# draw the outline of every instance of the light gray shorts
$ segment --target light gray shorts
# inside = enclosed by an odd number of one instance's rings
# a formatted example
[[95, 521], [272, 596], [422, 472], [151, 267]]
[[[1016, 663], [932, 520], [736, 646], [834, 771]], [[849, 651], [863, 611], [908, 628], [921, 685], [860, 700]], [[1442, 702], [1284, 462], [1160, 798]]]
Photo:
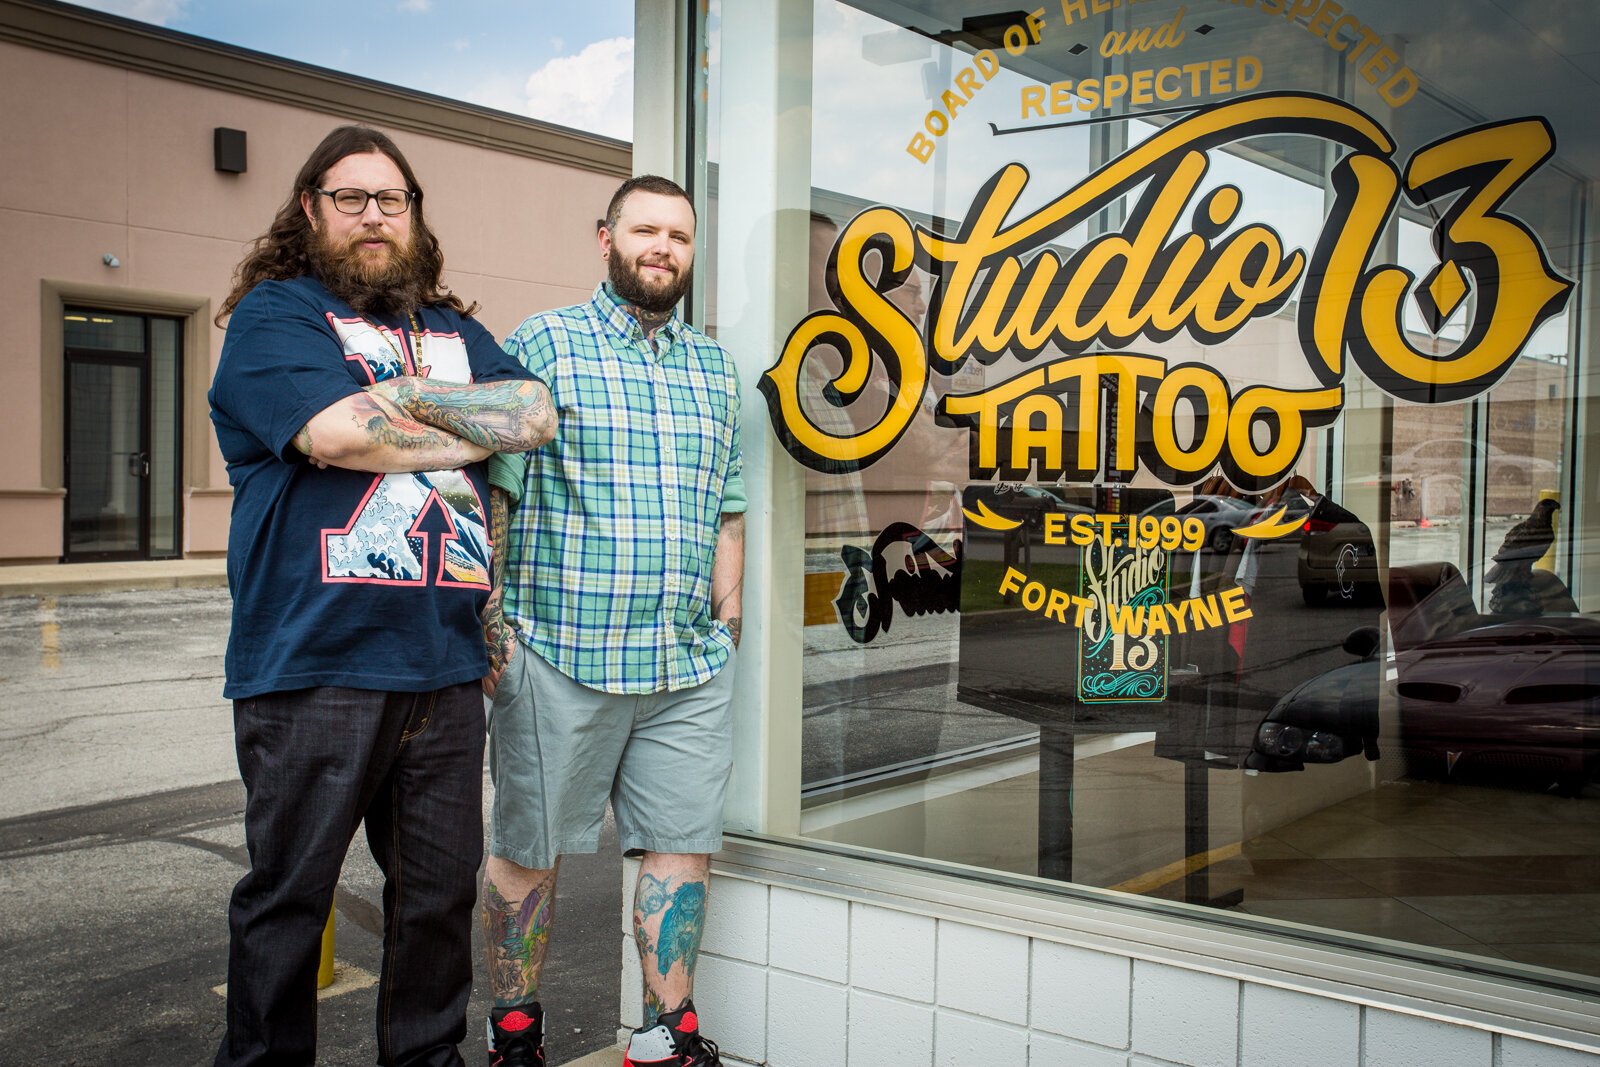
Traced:
[[713, 853], [721, 848], [724, 797], [732, 765], [731, 691], [736, 653], [716, 676], [699, 686], [678, 691], [636, 695], [603, 693], [573, 681], [520, 641], [490, 705], [488, 753], [494, 796], [491, 811], [489, 853], [533, 870], [550, 869], [561, 854], [597, 852], [607, 797], [612, 803], [622, 849], [685, 854]]

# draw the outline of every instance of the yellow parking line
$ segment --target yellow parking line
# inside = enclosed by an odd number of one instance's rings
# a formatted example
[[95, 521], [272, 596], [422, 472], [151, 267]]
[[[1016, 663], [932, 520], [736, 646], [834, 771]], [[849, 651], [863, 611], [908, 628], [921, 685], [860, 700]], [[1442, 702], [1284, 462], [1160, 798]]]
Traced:
[[1111, 890], [1135, 894], [1147, 894], [1179, 880], [1194, 872], [1218, 862], [1238, 856], [1242, 851], [1242, 843], [1231, 843], [1200, 853], [1188, 856], [1110, 887]]

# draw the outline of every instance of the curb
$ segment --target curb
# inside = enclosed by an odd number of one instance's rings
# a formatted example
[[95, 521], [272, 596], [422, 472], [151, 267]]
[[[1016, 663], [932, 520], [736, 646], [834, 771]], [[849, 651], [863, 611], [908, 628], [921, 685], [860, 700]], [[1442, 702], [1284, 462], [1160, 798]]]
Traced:
[[0, 597], [67, 595], [177, 588], [223, 587], [227, 585], [226, 561], [220, 558], [109, 563], [23, 565], [0, 567]]

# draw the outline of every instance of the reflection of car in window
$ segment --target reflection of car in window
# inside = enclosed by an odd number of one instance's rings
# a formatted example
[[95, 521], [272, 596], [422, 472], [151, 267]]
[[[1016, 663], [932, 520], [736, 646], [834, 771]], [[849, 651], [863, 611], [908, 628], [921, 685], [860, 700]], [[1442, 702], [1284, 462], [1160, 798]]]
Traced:
[[1175, 514], [1180, 517], [1196, 517], [1205, 525], [1205, 545], [1219, 554], [1225, 554], [1232, 549], [1235, 528], [1246, 525], [1256, 507], [1253, 503], [1238, 498], [1218, 495], [1202, 494], [1194, 497], [1174, 511], [1169, 501], [1146, 510], [1147, 514]]
[[1301, 533], [1297, 574], [1304, 602], [1312, 606], [1323, 604], [1331, 596], [1340, 602], [1349, 603], [1371, 598], [1379, 592], [1377, 561], [1373, 539], [1369, 528], [1356, 515], [1324, 496], [1309, 510]]
[[1510, 620], [1477, 612], [1458, 569], [1447, 563], [1421, 563], [1392, 568], [1389, 600], [1398, 731], [1379, 736], [1379, 705], [1384, 663], [1376, 654], [1379, 633], [1370, 627], [1353, 631], [1343, 646], [1360, 660], [1317, 675], [1282, 696], [1258, 726], [1246, 767], [1262, 771], [1297, 771], [1313, 764], [1335, 763], [1359, 753], [1376, 760], [1379, 748], [1402, 754], [1406, 775], [1575, 794], [1600, 773], [1600, 620], [1572, 615]]
[[1577, 793], [1600, 769], [1600, 621], [1579, 617], [1549, 617], [1481, 626], [1401, 652], [1397, 657], [1401, 744], [1410, 776], [1476, 780]]
[[[1557, 466], [1553, 461], [1538, 456], [1515, 453], [1491, 442], [1477, 442], [1464, 438], [1430, 439], [1393, 453], [1388, 481], [1391, 485], [1401, 485], [1408, 481], [1419, 487], [1434, 481], [1461, 479], [1464, 464], [1482, 459], [1490, 483], [1525, 486], [1531, 489], [1552, 488], [1557, 484]], [[1351, 475], [1346, 481], [1369, 485], [1378, 483], [1377, 475]]]
[[1374, 627], [1363, 627], [1351, 632], [1342, 646], [1359, 660], [1310, 678], [1280, 698], [1257, 729], [1252, 750], [1245, 758], [1245, 768], [1271, 772], [1303, 770], [1307, 763], [1335, 763], [1359, 753], [1369, 760], [1377, 760], [1379, 723], [1378, 694], [1383, 663], [1377, 656], [1381, 637]]

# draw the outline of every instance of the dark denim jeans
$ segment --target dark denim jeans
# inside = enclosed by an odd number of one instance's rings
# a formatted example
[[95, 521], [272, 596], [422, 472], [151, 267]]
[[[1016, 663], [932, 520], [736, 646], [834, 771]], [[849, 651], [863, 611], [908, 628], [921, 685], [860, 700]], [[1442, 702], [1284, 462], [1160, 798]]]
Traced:
[[238, 883], [231, 899], [226, 1033], [215, 1061], [217, 1067], [312, 1065], [315, 1057], [319, 944], [348, 845], [363, 819], [370, 850], [385, 875], [383, 967], [378, 991], [377, 1038], [380, 1065], [451, 1067], [464, 1063], [457, 1049], [466, 1032], [465, 1012], [472, 978], [472, 930], [482, 843], [483, 702], [476, 682], [428, 693], [396, 693], [326, 687], [270, 694], [235, 702], [236, 749], [247, 796], [245, 826], [251, 869]]

